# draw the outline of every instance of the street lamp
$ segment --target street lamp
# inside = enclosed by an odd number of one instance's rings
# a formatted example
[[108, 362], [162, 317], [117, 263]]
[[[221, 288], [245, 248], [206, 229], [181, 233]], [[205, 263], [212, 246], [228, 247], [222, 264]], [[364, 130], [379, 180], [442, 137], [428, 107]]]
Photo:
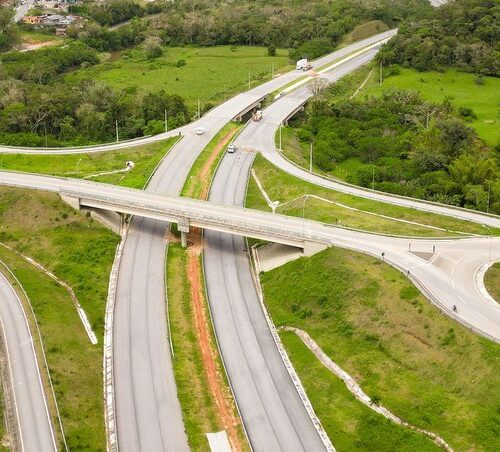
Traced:
[[305, 215], [305, 206], [309, 196], [309, 194], [305, 194], [304, 197], [302, 205], [303, 224], [303, 231], [304, 241], [305, 239], [305, 226], [306, 222]]
[[82, 158], [81, 158], [77, 161], [76, 168], [77, 184], [77, 194], [79, 191], [79, 165], [82, 160]]

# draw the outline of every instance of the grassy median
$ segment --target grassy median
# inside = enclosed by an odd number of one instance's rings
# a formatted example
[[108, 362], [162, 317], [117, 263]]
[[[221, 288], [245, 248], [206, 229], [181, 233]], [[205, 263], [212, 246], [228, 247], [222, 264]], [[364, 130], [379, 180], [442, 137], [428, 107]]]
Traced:
[[[368, 395], [409, 423], [441, 435], [455, 450], [496, 450], [500, 448], [500, 346], [478, 336], [445, 316], [427, 301], [405, 277], [388, 265], [362, 254], [331, 248], [310, 258], [303, 258], [262, 275], [266, 303], [277, 326], [295, 326], [308, 332], [328, 356], [354, 377]], [[293, 337], [284, 333], [283, 339], [320, 417], [334, 444], [339, 444], [339, 450], [408, 450], [402, 429], [385, 428], [383, 420], [370, 421], [349, 401], [344, 401], [345, 391], [319, 367], [316, 359]], [[414, 449], [423, 450], [422, 444]]]
[[500, 303], [500, 263], [496, 263], [487, 271], [484, 279], [485, 285], [489, 293], [496, 301]]
[[[181, 248], [177, 238], [172, 234], [168, 250], [167, 265], [167, 285], [169, 318], [174, 352], [174, 370], [178, 393], [189, 443], [192, 450], [205, 451], [209, 447], [205, 433], [226, 430], [233, 450], [248, 450], [246, 440], [217, 348], [206, 298], [201, 256], [202, 250], [202, 240], [201, 231], [195, 230], [189, 234], [188, 240], [189, 246], [187, 250]], [[198, 199], [206, 199], [214, 172], [227, 147], [241, 126], [230, 122], [212, 139], [202, 152], [193, 166], [182, 191], [182, 195]]]

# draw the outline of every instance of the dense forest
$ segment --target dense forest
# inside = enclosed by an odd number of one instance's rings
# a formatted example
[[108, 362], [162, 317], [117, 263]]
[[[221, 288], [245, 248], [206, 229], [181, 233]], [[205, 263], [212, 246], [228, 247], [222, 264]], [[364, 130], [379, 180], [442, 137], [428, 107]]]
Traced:
[[[391, 26], [410, 16], [426, 17], [431, 9], [426, 0], [383, 0], [374, 4], [352, 0], [277, 1], [269, 2], [264, 0], [223, 2], [212, 0], [200, 0], [148, 3], [144, 6], [131, 0], [112, 0], [105, 2], [83, 2], [70, 8], [90, 20], [82, 27], [75, 26], [68, 29], [69, 38], [63, 47], [41, 49], [34, 52], [9, 52], [0, 54], [0, 142], [12, 145], [50, 146], [111, 141], [115, 139], [115, 125], [118, 120], [120, 140], [161, 132], [164, 109], [168, 109], [170, 127], [179, 126], [189, 121], [192, 115], [182, 98], [161, 93], [148, 94], [137, 90], [115, 90], [103, 84], [88, 80], [70, 82], [64, 78], [64, 73], [99, 63], [99, 52], [112, 51], [133, 47], [144, 54], [144, 59], [153, 59], [162, 54], [162, 46], [195, 45], [207, 46], [223, 44], [238, 45], [266, 45], [272, 47], [290, 47], [293, 59], [302, 56], [313, 58], [332, 50], [343, 35], [359, 24], [371, 20], [382, 20]], [[0, 44], [4, 49], [16, 43], [17, 27], [11, 23], [11, 12], [4, 8], [0, 17], [0, 25], [6, 37]], [[116, 28], [110, 29], [108, 25], [129, 21]]]
[[490, 211], [500, 213], [500, 171], [497, 163], [498, 153], [489, 149], [480, 141], [475, 132], [461, 118], [469, 113], [463, 109], [457, 111], [448, 100], [439, 105], [423, 101], [416, 92], [388, 91], [381, 98], [373, 97], [360, 101], [349, 100], [333, 103], [326, 99], [317, 99], [309, 105], [305, 120], [301, 121], [297, 132], [300, 140], [314, 143], [314, 157], [316, 165], [325, 171], [332, 171], [337, 164], [354, 157], [368, 165], [362, 165], [356, 172], [349, 174], [347, 181], [370, 188], [375, 181], [375, 188], [383, 191], [483, 210], [488, 210], [488, 198]]
[[[274, 45], [283, 48], [297, 48], [308, 41], [320, 39], [328, 42], [330, 46], [335, 46], [344, 34], [360, 23], [372, 20], [380, 20], [393, 27], [408, 16], [426, 17], [431, 10], [428, 0], [382, 0], [375, 2], [370, 2], [355, 0], [296, 0], [292, 1], [242, 0], [225, 1], [215, 0], [198, 0], [150, 3], [143, 7], [139, 7], [131, 0], [111, 0], [104, 3], [89, 2], [73, 6], [72, 10], [92, 19], [101, 25], [116, 24], [128, 19], [154, 14], [147, 22], [148, 33], [152, 33], [161, 38], [166, 45], [180, 45], [193, 44], [206, 46], [219, 45]], [[100, 38], [106, 41], [106, 33]], [[94, 27], [94, 34], [100, 31]]]
[[[364, 163], [347, 176], [349, 182], [367, 187], [375, 186], [379, 190], [492, 212], [500, 213], [500, 143], [493, 149], [488, 148], [466, 122], [475, 115], [469, 107], [455, 108], [449, 99], [440, 105], [424, 102], [416, 91], [386, 91], [382, 97], [374, 97], [361, 100], [338, 100], [333, 87], [310, 103], [304, 116], [295, 123], [299, 139], [306, 142], [314, 141], [315, 164], [324, 171], [332, 171], [338, 164], [350, 159]], [[500, 15], [499, 0], [457, 0], [435, 10], [433, 17], [419, 20], [412, 19], [402, 23], [397, 36], [384, 46], [377, 58], [386, 66], [385, 74], [398, 73], [398, 65], [408, 66], [421, 71], [453, 67], [478, 73], [474, 83], [484, 84], [483, 75], [500, 75], [500, 55], [499, 51]]]
[[448, 66], [453, 66], [462, 70], [471, 71], [485, 75], [500, 76], [500, 0], [457, 0], [437, 9], [433, 17], [404, 23], [399, 29], [398, 35], [388, 43], [379, 55], [379, 60], [389, 64], [398, 64], [414, 68], [420, 71], [431, 70], [438, 70]]

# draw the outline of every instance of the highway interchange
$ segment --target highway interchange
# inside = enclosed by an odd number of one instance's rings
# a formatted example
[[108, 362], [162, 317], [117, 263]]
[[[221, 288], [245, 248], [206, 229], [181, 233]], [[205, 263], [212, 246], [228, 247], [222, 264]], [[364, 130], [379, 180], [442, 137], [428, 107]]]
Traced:
[[[179, 403], [177, 399], [167, 338], [164, 279], [165, 243], [165, 221], [135, 217], [129, 229], [119, 270], [114, 326], [114, 363], [116, 414], [119, 447], [124, 450], [188, 450]], [[209, 302], [222, 355], [251, 445], [257, 451], [273, 443], [273, 450], [317, 450], [323, 446], [279, 356], [258, 299], [242, 237], [207, 231], [204, 258]], [[295, 227], [322, 236], [330, 243], [378, 256], [383, 250], [387, 261], [404, 272], [411, 271], [411, 277], [426, 295], [450, 315], [456, 315], [462, 323], [471, 324], [484, 334], [499, 338], [498, 326], [500, 318], [499, 307], [487, 302], [478, 290], [474, 276], [484, 261], [500, 259], [499, 239], [481, 238], [439, 241], [437, 253], [429, 263], [408, 251], [408, 240], [357, 233], [307, 222]], [[237, 140], [239, 151], [224, 158], [215, 177], [210, 194], [210, 201], [232, 205], [243, 205], [249, 169], [255, 154], [248, 149], [263, 151], [264, 156], [281, 168], [305, 179], [340, 191], [357, 190], [358, 195], [465, 218], [499, 227], [499, 218], [367, 191], [320, 178], [289, 164], [274, 148], [274, 132], [279, 125], [308, 93], [302, 88], [280, 99], [265, 110], [263, 122], [249, 124]], [[192, 165], [201, 151], [223, 125], [266, 95], [302, 75], [292, 72], [236, 97], [211, 111], [194, 124], [183, 128], [184, 137], [167, 155], [152, 178], [147, 192], [175, 195], [179, 193]], [[374, 58], [375, 50], [350, 60], [324, 76], [331, 81]], [[315, 67], [321, 66], [360, 48], [359, 44], [322, 59]], [[413, 250], [429, 251], [437, 241], [412, 240]], [[208, 133], [198, 136], [191, 131], [201, 125]], [[93, 147], [92, 151], [117, 148], [119, 145]], [[134, 145], [159, 139], [152, 137], [134, 141]], [[460, 305], [457, 315], [450, 310], [453, 304]], [[0, 152], [16, 152], [20, 150], [2, 148]], [[82, 152], [81, 148], [64, 152]]]

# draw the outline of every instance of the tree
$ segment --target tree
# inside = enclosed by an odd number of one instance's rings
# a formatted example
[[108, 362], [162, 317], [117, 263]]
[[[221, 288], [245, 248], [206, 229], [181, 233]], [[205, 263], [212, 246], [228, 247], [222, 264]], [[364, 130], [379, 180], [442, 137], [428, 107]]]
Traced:
[[7, 50], [11, 48], [18, 42], [19, 38], [17, 26], [12, 20], [14, 14], [11, 9], [6, 7], [0, 6], [0, 50]]
[[314, 78], [308, 82], [307, 87], [308, 90], [313, 97], [317, 96], [326, 88], [328, 84], [327, 80], [319, 77]]

